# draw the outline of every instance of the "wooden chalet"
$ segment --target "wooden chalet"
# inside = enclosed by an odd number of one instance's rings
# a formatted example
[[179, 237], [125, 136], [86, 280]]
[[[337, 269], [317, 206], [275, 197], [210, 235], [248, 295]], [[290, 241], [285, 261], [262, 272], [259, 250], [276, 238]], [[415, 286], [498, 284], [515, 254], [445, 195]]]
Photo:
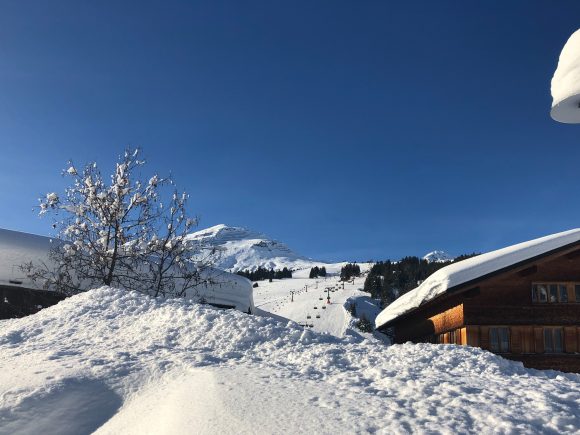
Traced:
[[390, 332], [397, 344], [409, 341], [477, 346], [511, 359], [521, 361], [528, 367], [580, 373], [580, 230], [572, 230], [495, 251], [455, 263], [437, 271], [417, 288], [404, 295], [377, 316], [377, 329]]

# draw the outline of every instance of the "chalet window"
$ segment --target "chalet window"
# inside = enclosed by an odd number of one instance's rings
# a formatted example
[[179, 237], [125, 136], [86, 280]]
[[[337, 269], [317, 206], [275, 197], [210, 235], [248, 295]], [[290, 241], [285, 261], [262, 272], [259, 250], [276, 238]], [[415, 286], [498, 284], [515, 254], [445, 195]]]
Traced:
[[559, 287], [559, 298], [560, 302], [567, 303], [568, 301], [568, 297], [567, 286], [562, 284], [560, 284]]
[[544, 328], [544, 351], [547, 353], [563, 353], [563, 335], [562, 328]]
[[[567, 289], [567, 285], [563, 283], [550, 283], [546, 284], [532, 284], [532, 301], [538, 303], [565, 303], [569, 302]], [[576, 292], [580, 294], [580, 285], [576, 285]]]
[[505, 327], [493, 327], [489, 329], [490, 350], [496, 352], [501, 352], [505, 353], [510, 351], [509, 332], [509, 328]]
[[555, 284], [550, 284], [549, 287], [549, 302], [554, 303], [554, 302], [558, 302], [558, 286]]
[[538, 302], [543, 303], [547, 302], [548, 298], [548, 293], [546, 285], [542, 284], [534, 284], [532, 287], [532, 298], [533, 302]]

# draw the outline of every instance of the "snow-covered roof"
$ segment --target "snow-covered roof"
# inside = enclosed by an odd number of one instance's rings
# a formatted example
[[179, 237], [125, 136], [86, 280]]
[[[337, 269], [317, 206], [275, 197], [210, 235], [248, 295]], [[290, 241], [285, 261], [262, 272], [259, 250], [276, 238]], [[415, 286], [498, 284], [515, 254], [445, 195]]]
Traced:
[[20, 270], [20, 266], [32, 262], [37, 264], [48, 262], [48, 253], [53, 245], [53, 239], [46, 237], [4, 229], [0, 229], [0, 284], [7, 285], [12, 285], [16, 282], [20, 282], [23, 287], [30, 288], [40, 288], [39, 286], [27, 278], [24, 273]]
[[432, 300], [454, 287], [458, 286], [524, 261], [576, 242], [580, 242], [580, 229], [573, 229], [511, 246], [483, 254], [447, 266], [430, 275], [420, 286], [398, 298], [378, 315], [375, 322], [378, 328]]
[[564, 123], [580, 123], [580, 110], [579, 106], [580, 100], [580, 30], [576, 30], [570, 37], [564, 46], [560, 55], [557, 68], [551, 82], [551, 91], [553, 99], [551, 115], [554, 120]]

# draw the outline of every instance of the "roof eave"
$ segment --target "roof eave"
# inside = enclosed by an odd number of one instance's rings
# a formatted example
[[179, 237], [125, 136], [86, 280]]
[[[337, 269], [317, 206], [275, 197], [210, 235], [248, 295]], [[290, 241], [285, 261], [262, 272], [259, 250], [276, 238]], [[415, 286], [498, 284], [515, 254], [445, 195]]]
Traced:
[[450, 287], [443, 293], [411, 310], [400, 315], [376, 328], [376, 329], [381, 330], [391, 327], [394, 322], [407, 318], [418, 310], [434, 304], [450, 294], [455, 294], [466, 291], [475, 286], [482, 281], [498, 275], [521, 267], [551, 255], [568, 250], [573, 247], [580, 246], [580, 240], [576, 241], [551, 250], [538, 255], [491, 272], [460, 284]]

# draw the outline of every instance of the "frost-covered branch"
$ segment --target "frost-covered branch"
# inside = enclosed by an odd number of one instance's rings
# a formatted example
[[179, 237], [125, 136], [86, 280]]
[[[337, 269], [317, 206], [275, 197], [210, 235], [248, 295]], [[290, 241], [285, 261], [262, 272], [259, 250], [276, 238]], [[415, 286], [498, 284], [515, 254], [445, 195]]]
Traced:
[[186, 211], [188, 195], [177, 190], [171, 178], [161, 178], [157, 174], [143, 180], [137, 172], [146, 162], [139, 157], [140, 151], [136, 149], [127, 151], [120, 157], [107, 183], [95, 162], [78, 169], [71, 161], [62, 174], [72, 181], [62, 196], [52, 191], [40, 199], [39, 212], [41, 216], [50, 214], [56, 217], [53, 227], [62, 243], [56, 245], [50, 255], [52, 268], [38, 265], [27, 265], [23, 268], [32, 279], [42, 281], [43, 285], [57, 287], [68, 293], [100, 285], [110, 285], [147, 292], [156, 296], [182, 296], [202, 282], [201, 272], [211, 259], [213, 255], [203, 257], [200, 246], [193, 246], [187, 236], [197, 224], [197, 220], [189, 218]]

